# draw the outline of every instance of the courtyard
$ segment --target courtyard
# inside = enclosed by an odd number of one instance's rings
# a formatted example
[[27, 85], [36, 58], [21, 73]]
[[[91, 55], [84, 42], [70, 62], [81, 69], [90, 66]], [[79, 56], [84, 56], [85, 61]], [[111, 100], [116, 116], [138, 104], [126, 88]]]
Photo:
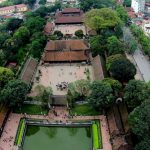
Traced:
[[[73, 118], [70, 118], [67, 109], [64, 107], [56, 107], [55, 110], [57, 113], [57, 117], [55, 114], [54, 116], [53, 110], [50, 110], [48, 115], [31, 115], [19, 114], [11, 113], [4, 129], [4, 131], [0, 140], [0, 150], [16, 150], [17, 148], [16, 144], [15, 146], [14, 144], [19, 124], [21, 118], [24, 117], [32, 119], [45, 119], [51, 122], [59, 122], [64, 123], [76, 121], [80, 121], [87, 120], [87, 121], [91, 120], [91, 121], [96, 119], [100, 121], [100, 126], [102, 141], [103, 150], [111, 150], [111, 145], [109, 141], [110, 136], [109, 134], [106, 117], [102, 115], [96, 116], [73, 116]], [[89, 146], [89, 140], [85, 135], [85, 129], [80, 129], [82, 130], [81, 133], [86, 138], [82, 140], [86, 140], [87, 144], [86, 146]], [[65, 134], [68, 134], [68, 129], [65, 129]], [[34, 136], [39, 136], [39, 134], [37, 131], [37, 135], [35, 134]], [[77, 136], [79, 136], [79, 132], [77, 131], [78, 132], [76, 136], [74, 138]], [[37, 137], [30, 137], [34, 139]], [[44, 131], [47, 130], [45, 127]], [[47, 137], [50, 136], [48, 133]], [[55, 143], [56, 145], [58, 144], [56, 143]], [[47, 140], [46, 138], [46, 140], [45, 143]], [[84, 146], [86, 145], [81, 145]], [[43, 136], [45, 136], [44, 134]]]
[[[40, 84], [46, 87], [52, 87], [53, 93], [53, 95], [66, 95], [67, 93], [67, 85], [72, 82], [83, 79], [88, 79], [92, 81], [94, 80], [94, 76], [93, 69], [91, 65], [87, 65], [85, 64], [83, 65], [79, 63], [78, 64], [74, 63], [69, 64], [69, 63], [67, 64], [59, 64], [43, 65], [38, 66], [37, 72], [34, 81], [33, 89], [39, 84]], [[57, 86], [63, 84], [64, 84], [65, 82], [66, 88], [61, 89]], [[39, 80], [36, 79], [37, 75], [39, 78]]]

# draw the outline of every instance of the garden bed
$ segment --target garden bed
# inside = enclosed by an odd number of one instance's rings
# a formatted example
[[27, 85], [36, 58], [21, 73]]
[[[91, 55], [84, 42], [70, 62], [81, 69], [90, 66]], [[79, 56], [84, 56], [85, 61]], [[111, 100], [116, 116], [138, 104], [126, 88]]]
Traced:
[[13, 110], [14, 113], [24, 113], [34, 115], [41, 115], [46, 114], [47, 116], [48, 112], [48, 108], [44, 107], [40, 106], [42, 105], [28, 104], [23, 104], [22, 107], [18, 108], [19, 107], [15, 107]]
[[82, 105], [77, 105], [73, 108], [70, 110], [70, 114], [75, 115], [81, 115], [92, 116], [99, 115], [102, 113], [99, 111], [97, 111], [94, 109], [88, 104], [80, 104]]

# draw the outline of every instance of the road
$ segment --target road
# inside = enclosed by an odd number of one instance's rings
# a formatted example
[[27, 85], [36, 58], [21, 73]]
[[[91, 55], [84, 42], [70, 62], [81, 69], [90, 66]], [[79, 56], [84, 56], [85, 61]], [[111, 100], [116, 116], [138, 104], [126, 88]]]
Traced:
[[[131, 58], [135, 60], [134, 61], [137, 68], [138, 66], [138, 69], [141, 75], [145, 82], [149, 82], [150, 80], [150, 62], [147, 57], [148, 56], [145, 56], [140, 48], [140, 46], [138, 46], [136, 52], [135, 50], [134, 54], [130, 55], [131, 54], [127, 54], [131, 56], [129, 57], [133, 57]], [[131, 33], [129, 29], [130, 28], [124, 28], [123, 30]]]
[[32, 11], [34, 11], [40, 7], [39, 2], [41, 0], [36, 0], [36, 1], [33, 6], [32, 9]]

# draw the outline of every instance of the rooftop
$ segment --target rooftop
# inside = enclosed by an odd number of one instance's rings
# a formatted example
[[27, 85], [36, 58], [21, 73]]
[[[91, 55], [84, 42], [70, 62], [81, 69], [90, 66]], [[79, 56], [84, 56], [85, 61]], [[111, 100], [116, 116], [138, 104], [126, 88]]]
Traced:
[[2, 11], [14, 9], [17, 8], [15, 9], [19, 8], [26, 7], [28, 6], [24, 4], [20, 4], [16, 5], [10, 6], [0, 8], [0, 11]]
[[88, 50], [89, 48], [87, 44], [86, 45], [86, 41], [82, 40], [58, 40], [54, 41], [49, 41], [46, 46], [45, 49], [47, 51], [54, 51], [59, 50], [63, 51], [61, 50], [66, 50], [70, 51], [70, 50], [74, 51], [83, 50]]
[[75, 61], [73, 62], [81, 61], [85, 61], [89, 59], [87, 55], [85, 55], [84, 51], [77, 51], [79, 52], [75, 51], [70, 51], [72, 52], [45, 52], [44, 61], [47, 62], [64, 62]]

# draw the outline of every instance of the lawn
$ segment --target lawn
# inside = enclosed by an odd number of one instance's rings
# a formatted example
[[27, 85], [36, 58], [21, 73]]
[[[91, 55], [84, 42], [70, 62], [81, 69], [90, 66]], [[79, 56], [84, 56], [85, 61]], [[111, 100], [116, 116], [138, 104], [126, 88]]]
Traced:
[[77, 105], [73, 108], [70, 110], [70, 114], [76, 115], [74, 114], [79, 115], [92, 115], [92, 116], [96, 115], [100, 115], [102, 113], [99, 111], [97, 111], [94, 109], [88, 104], [84, 104], [80, 105]]
[[13, 111], [15, 113], [24, 113], [34, 115], [48, 114], [48, 109], [40, 106], [41, 105], [27, 104], [23, 104], [23, 106], [21, 108], [15, 107]]

